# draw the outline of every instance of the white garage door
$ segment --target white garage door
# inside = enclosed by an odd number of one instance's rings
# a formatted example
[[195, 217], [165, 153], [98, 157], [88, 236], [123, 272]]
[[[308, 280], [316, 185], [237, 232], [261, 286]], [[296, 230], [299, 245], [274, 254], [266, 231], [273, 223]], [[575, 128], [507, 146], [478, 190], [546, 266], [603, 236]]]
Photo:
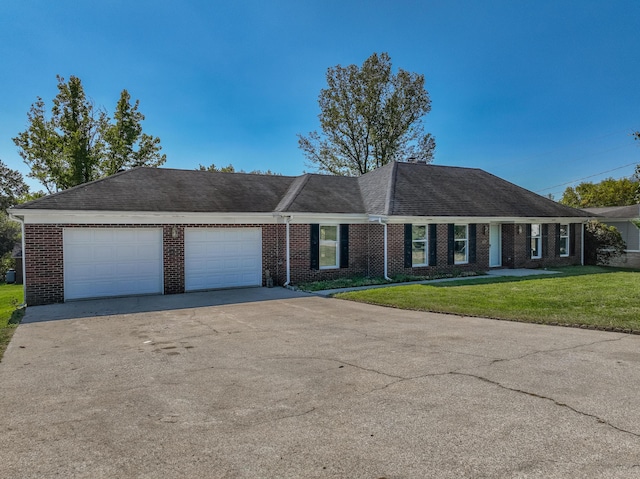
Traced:
[[185, 230], [185, 290], [190, 291], [235, 287], [258, 286], [262, 285], [262, 240], [260, 228], [190, 228]]
[[89, 298], [162, 293], [163, 283], [162, 230], [153, 228], [134, 229], [122, 228], [68, 228], [63, 231], [64, 255], [64, 292], [65, 300]]

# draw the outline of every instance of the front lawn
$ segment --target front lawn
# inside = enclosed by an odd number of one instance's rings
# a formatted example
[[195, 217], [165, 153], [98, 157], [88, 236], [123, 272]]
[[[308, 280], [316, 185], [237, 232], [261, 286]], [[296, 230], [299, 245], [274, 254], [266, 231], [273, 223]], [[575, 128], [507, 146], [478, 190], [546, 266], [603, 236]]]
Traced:
[[18, 306], [23, 303], [23, 285], [7, 284], [2, 283], [0, 286], [0, 360], [10, 341], [12, 336], [24, 313], [24, 309], [18, 309]]
[[418, 310], [550, 324], [573, 325], [640, 332], [640, 272], [600, 268], [574, 268], [565, 270], [557, 276], [531, 276], [522, 278], [502, 277], [483, 277], [473, 281], [463, 280], [456, 282], [413, 285], [374, 289], [338, 294], [334, 297], [405, 309]]

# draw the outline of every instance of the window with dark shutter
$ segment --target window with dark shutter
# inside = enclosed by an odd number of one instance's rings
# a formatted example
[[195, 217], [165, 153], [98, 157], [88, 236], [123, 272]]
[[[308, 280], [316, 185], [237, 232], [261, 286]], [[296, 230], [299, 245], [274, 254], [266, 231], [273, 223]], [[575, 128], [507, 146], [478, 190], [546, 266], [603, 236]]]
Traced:
[[569, 236], [570, 238], [569, 253], [572, 257], [576, 255], [576, 230], [577, 224], [569, 224]]
[[412, 224], [405, 224], [404, 227], [404, 268], [412, 268]]
[[428, 240], [429, 252], [429, 266], [437, 266], [437, 225], [431, 223], [429, 226]]
[[476, 263], [477, 258], [476, 256], [477, 234], [477, 224], [470, 224], [468, 229], [469, 235], [469, 252], [468, 259], [469, 263]]
[[320, 224], [310, 224], [310, 268], [315, 270], [319, 270], [319, 238]]

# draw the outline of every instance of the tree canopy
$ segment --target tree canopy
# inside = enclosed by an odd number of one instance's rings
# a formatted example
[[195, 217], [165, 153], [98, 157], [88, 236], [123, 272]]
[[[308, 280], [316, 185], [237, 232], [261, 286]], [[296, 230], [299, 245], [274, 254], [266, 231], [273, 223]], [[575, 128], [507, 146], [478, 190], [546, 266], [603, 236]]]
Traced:
[[0, 159], [0, 212], [5, 212], [6, 209], [19, 203], [21, 199], [26, 197], [29, 192], [29, 188], [24, 181], [22, 174], [18, 171], [10, 168]]
[[[200, 164], [197, 170], [214, 172], [233, 173], [237, 172], [240, 173], [247, 173], [246, 171], [242, 170], [236, 170], [234, 166], [230, 164], [225, 167], [219, 167], [212, 163], [211, 165], [207, 166]], [[253, 170], [248, 173], [251, 174], [272, 175], [281, 176], [281, 174], [274, 172], [269, 169], [264, 171], [260, 170]]]
[[609, 178], [597, 183], [585, 182], [581, 183], [575, 187], [567, 187], [559, 203], [569, 206], [580, 208], [618, 206], [623, 206], [632, 205], [637, 203], [637, 194], [640, 183], [637, 179], [623, 178], [619, 179]]
[[352, 64], [345, 67], [339, 65], [329, 68], [326, 75], [327, 87], [321, 90], [318, 101], [320, 108], [319, 116], [321, 133], [314, 131], [305, 136], [298, 133], [298, 143], [311, 167], [317, 168], [321, 172], [339, 175], [358, 176], [393, 161], [401, 161], [411, 158], [427, 162], [432, 162], [435, 149], [435, 140], [431, 134], [424, 132], [423, 118], [431, 109], [431, 102], [425, 86], [424, 75], [399, 69], [395, 75], [392, 71], [391, 59], [387, 53], [373, 53], [360, 67]]
[[31, 170], [28, 176], [40, 181], [49, 193], [65, 189], [112, 174], [120, 170], [137, 166], [159, 166], [166, 161], [166, 155], [160, 153], [161, 148], [159, 138], [142, 133], [141, 123], [145, 117], [138, 110], [139, 100], [132, 105], [128, 90], [123, 90], [116, 107], [113, 121], [104, 109], [95, 107], [93, 103], [86, 95], [80, 79], [72, 75], [68, 81], [57, 75], [58, 93], [54, 99], [50, 115], [46, 114], [45, 102], [39, 96], [27, 114], [28, 128], [13, 138], [21, 156]]

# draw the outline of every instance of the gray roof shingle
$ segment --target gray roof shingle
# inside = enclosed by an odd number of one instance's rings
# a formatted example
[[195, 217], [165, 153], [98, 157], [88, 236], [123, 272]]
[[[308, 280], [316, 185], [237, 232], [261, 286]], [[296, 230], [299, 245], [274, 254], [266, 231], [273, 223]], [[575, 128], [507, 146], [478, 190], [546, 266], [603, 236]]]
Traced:
[[608, 218], [640, 218], [640, 205], [636, 204], [636, 205], [623, 206], [605, 207], [588, 208], [584, 208], [584, 211]]
[[151, 168], [140, 167], [17, 206], [13, 209], [176, 212], [243, 213], [287, 212], [292, 213], [319, 213], [443, 217], [459, 216], [476, 217], [590, 217], [589, 212], [564, 206], [515, 185], [479, 169], [393, 162], [359, 177], [348, 177], [308, 174], [297, 177]]

